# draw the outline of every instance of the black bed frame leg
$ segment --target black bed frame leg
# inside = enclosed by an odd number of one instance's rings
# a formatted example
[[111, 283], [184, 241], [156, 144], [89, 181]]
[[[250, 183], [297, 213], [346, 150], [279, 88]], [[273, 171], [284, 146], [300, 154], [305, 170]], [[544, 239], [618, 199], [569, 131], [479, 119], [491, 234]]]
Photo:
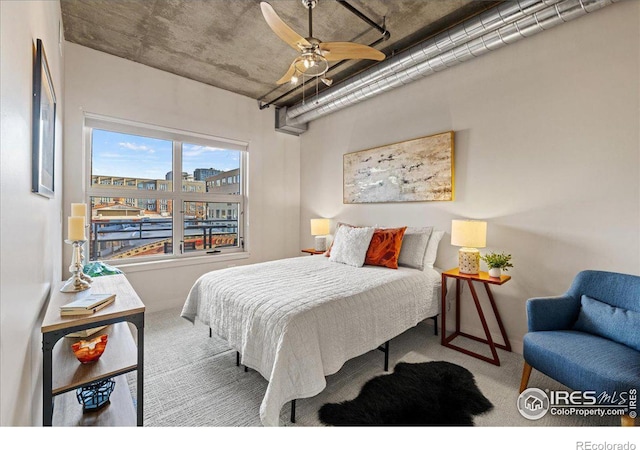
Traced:
[[212, 330], [210, 326], [209, 329], [209, 337], [212, 338]]
[[437, 315], [432, 318], [434, 322], [434, 335], [438, 336], [438, 317]]
[[[240, 354], [237, 350], [236, 353], [236, 366], [240, 366]], [[248, 372], [248, 370], [247, 366], [244, 366], [244, 372]]]
[[388, 371], [389, 361], [389, 351], [390, 341], [386, 341], [383, 345], [379, 346], [377, 349], [383, 352], [385, 356], [384, 359], [384, 371]]
[[296, 414], [296, 401], [294, 398], [291, 402], [291, 421], [292, 423], [296, 423], [295, 412]]
[[[236, 353], [236, 366], [240, 366], [240, 354], [237, 350]], [[248, 370], [247, 366], [244, 366], [244, 372], [248, 372]]]
[[384, 355], [385, 353], [384, 360], [384, 370], [385, 372], [388, 371], [389, 363], [389, 341], [387, 341], [384, 346]]

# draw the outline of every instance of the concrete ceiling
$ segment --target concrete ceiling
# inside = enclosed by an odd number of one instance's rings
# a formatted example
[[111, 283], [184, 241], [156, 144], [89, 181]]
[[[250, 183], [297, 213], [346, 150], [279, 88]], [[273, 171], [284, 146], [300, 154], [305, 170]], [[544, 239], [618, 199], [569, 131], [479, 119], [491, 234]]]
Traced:
[[[288, 84], [279, 86], [275, 83], [287, 70], [298, 53], [277, 37], [264, 20], [258, 0], [61, 0], [65, 40], [256, 99], [261, 106], [290, 106], [301, 100], [303, 88]], [[346, 6], [351, 6], [381, 27], [385, 26], [391, 37], [376, 44], [375, 48], [390, 56], [500, 3], [496, 1], [440, 0], [319, 0], [313, 11], [313, 36], [323, 41], [347, 41], [370, 45], [381, 39], [382, 33]], [[303, 37], [308, 37], [308, 12], [300, 0], [271, 0], [270, 3], [280, 18]], [[333, 63], [327, 75], [334, 80], [334, 85], [373, 65], [375, 61], [360, 60]], [[306, 83], [305, 95], [313, 95], [316, 91], [316, 83]], [[326, 89], [320, 82], [319, 91]]]

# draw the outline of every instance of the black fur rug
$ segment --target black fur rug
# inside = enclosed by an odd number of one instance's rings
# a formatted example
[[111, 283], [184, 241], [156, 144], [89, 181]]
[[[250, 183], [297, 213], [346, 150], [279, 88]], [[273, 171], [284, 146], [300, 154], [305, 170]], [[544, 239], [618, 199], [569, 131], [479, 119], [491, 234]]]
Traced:
[[337, 426], [468, 426], [474, 425], [473, 417], [491, 410], [494, 405], [480, 392], [470, 371], [462, 367], [448, 362], [439, 361], [422, 363], [398, 363], [391, 374], [378, 376], [366, 382], [358, 396], [352, 400], [339, 403], [327, 403], [319, 409], [319, 419], [323, 424]]

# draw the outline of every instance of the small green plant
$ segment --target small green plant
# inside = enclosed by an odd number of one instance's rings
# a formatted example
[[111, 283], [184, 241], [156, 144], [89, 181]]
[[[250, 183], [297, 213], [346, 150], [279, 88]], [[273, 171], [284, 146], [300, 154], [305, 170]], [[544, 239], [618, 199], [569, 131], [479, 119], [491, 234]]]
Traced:
[[505, 271], [514, 266], [510, 263], [512, 256], [509, 254], [491, 252], [483, 256], [480, 257], [487, 264], [489, 268], [499, 268]]

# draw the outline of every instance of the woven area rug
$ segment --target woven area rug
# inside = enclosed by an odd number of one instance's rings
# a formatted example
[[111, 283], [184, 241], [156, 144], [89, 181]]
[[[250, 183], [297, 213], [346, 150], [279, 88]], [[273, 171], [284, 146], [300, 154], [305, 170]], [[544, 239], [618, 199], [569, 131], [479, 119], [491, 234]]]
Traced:
[[[261, 426], [258, 411], [267, 386], [266, 380], [254, 370], [246, 372], [235, 364], [236, 354], [225, 341], [215, 336], [209, 337], [209, 328], [200, 323], [193, 324], [180, 317], [180, 309], [173, 309], [147, 315], [145, 327], [144, 414], [144, 427], [158, 427], [229, 426]], [[131, 392], [135, 397], [136, 375], [133, 371], [128, 377]]]
[[[236, 354], [225, 341], [215, 336], [209, 337], [209, 328], [199, 323], [193, 324], [180, 317], [181, 307], [146, 314], [144, 355], [144, 427], [261, 427], [259, 409], [267, 388], [267, 382], [257, 371], [236, 366]], [[432, 321], [426, 321], [391, 340], [390, 368], [403, 363], [415, 364], [446, 361], [468, 369], [473, 375], [478, 387], [494, 406], [490, 411], [473, 417], [476, 428], [491, 426], [545, 427], [608, 426], [619, 427], [619, 417], [571, 416], [547, 416], [537, 421], [527, 420], [517, 412], [516, 405], [522, 368], [522, 355], [500, 351], [501, 366], [495, 366], [440, 345], [440, 336], [434, 336]], [[283, 427], [314, 427], [323, 426], [318, 413], [323, 405], [355, 399], [366, 383], [376, 377], [390, 375], [383, 370], [383, 354], [377, 349], [346, 362], [337, 373], [327, 376], [327, 386], [323, 392], [313, 397], [297, 400], [295, 424], [290, 422], [290, 404], [285, 405], [280, 413]], [[534, 370], [529, 386], [560, 391], [562, 386]], [[136, 371], [127, 374], [133, 397], [136, 392]], [[470, 341], [465, 344], [478, 353], [486, 350], [486, 345]]]
[[458, 365], [442, 361], [419, 363], [398, 363], [392, 374], [378, 376], [366, 382], [355, 399], [339, 403], [330, 403], [323, 405], [319, 412], [320, 421], [324, 424], [338, 426], [425, 426], [431, 425], [442, 426], [465, 426], [474, 425], [473, 416], [485, 413], [493, 408], [492, 404], [480, 391], [471, 372]]

